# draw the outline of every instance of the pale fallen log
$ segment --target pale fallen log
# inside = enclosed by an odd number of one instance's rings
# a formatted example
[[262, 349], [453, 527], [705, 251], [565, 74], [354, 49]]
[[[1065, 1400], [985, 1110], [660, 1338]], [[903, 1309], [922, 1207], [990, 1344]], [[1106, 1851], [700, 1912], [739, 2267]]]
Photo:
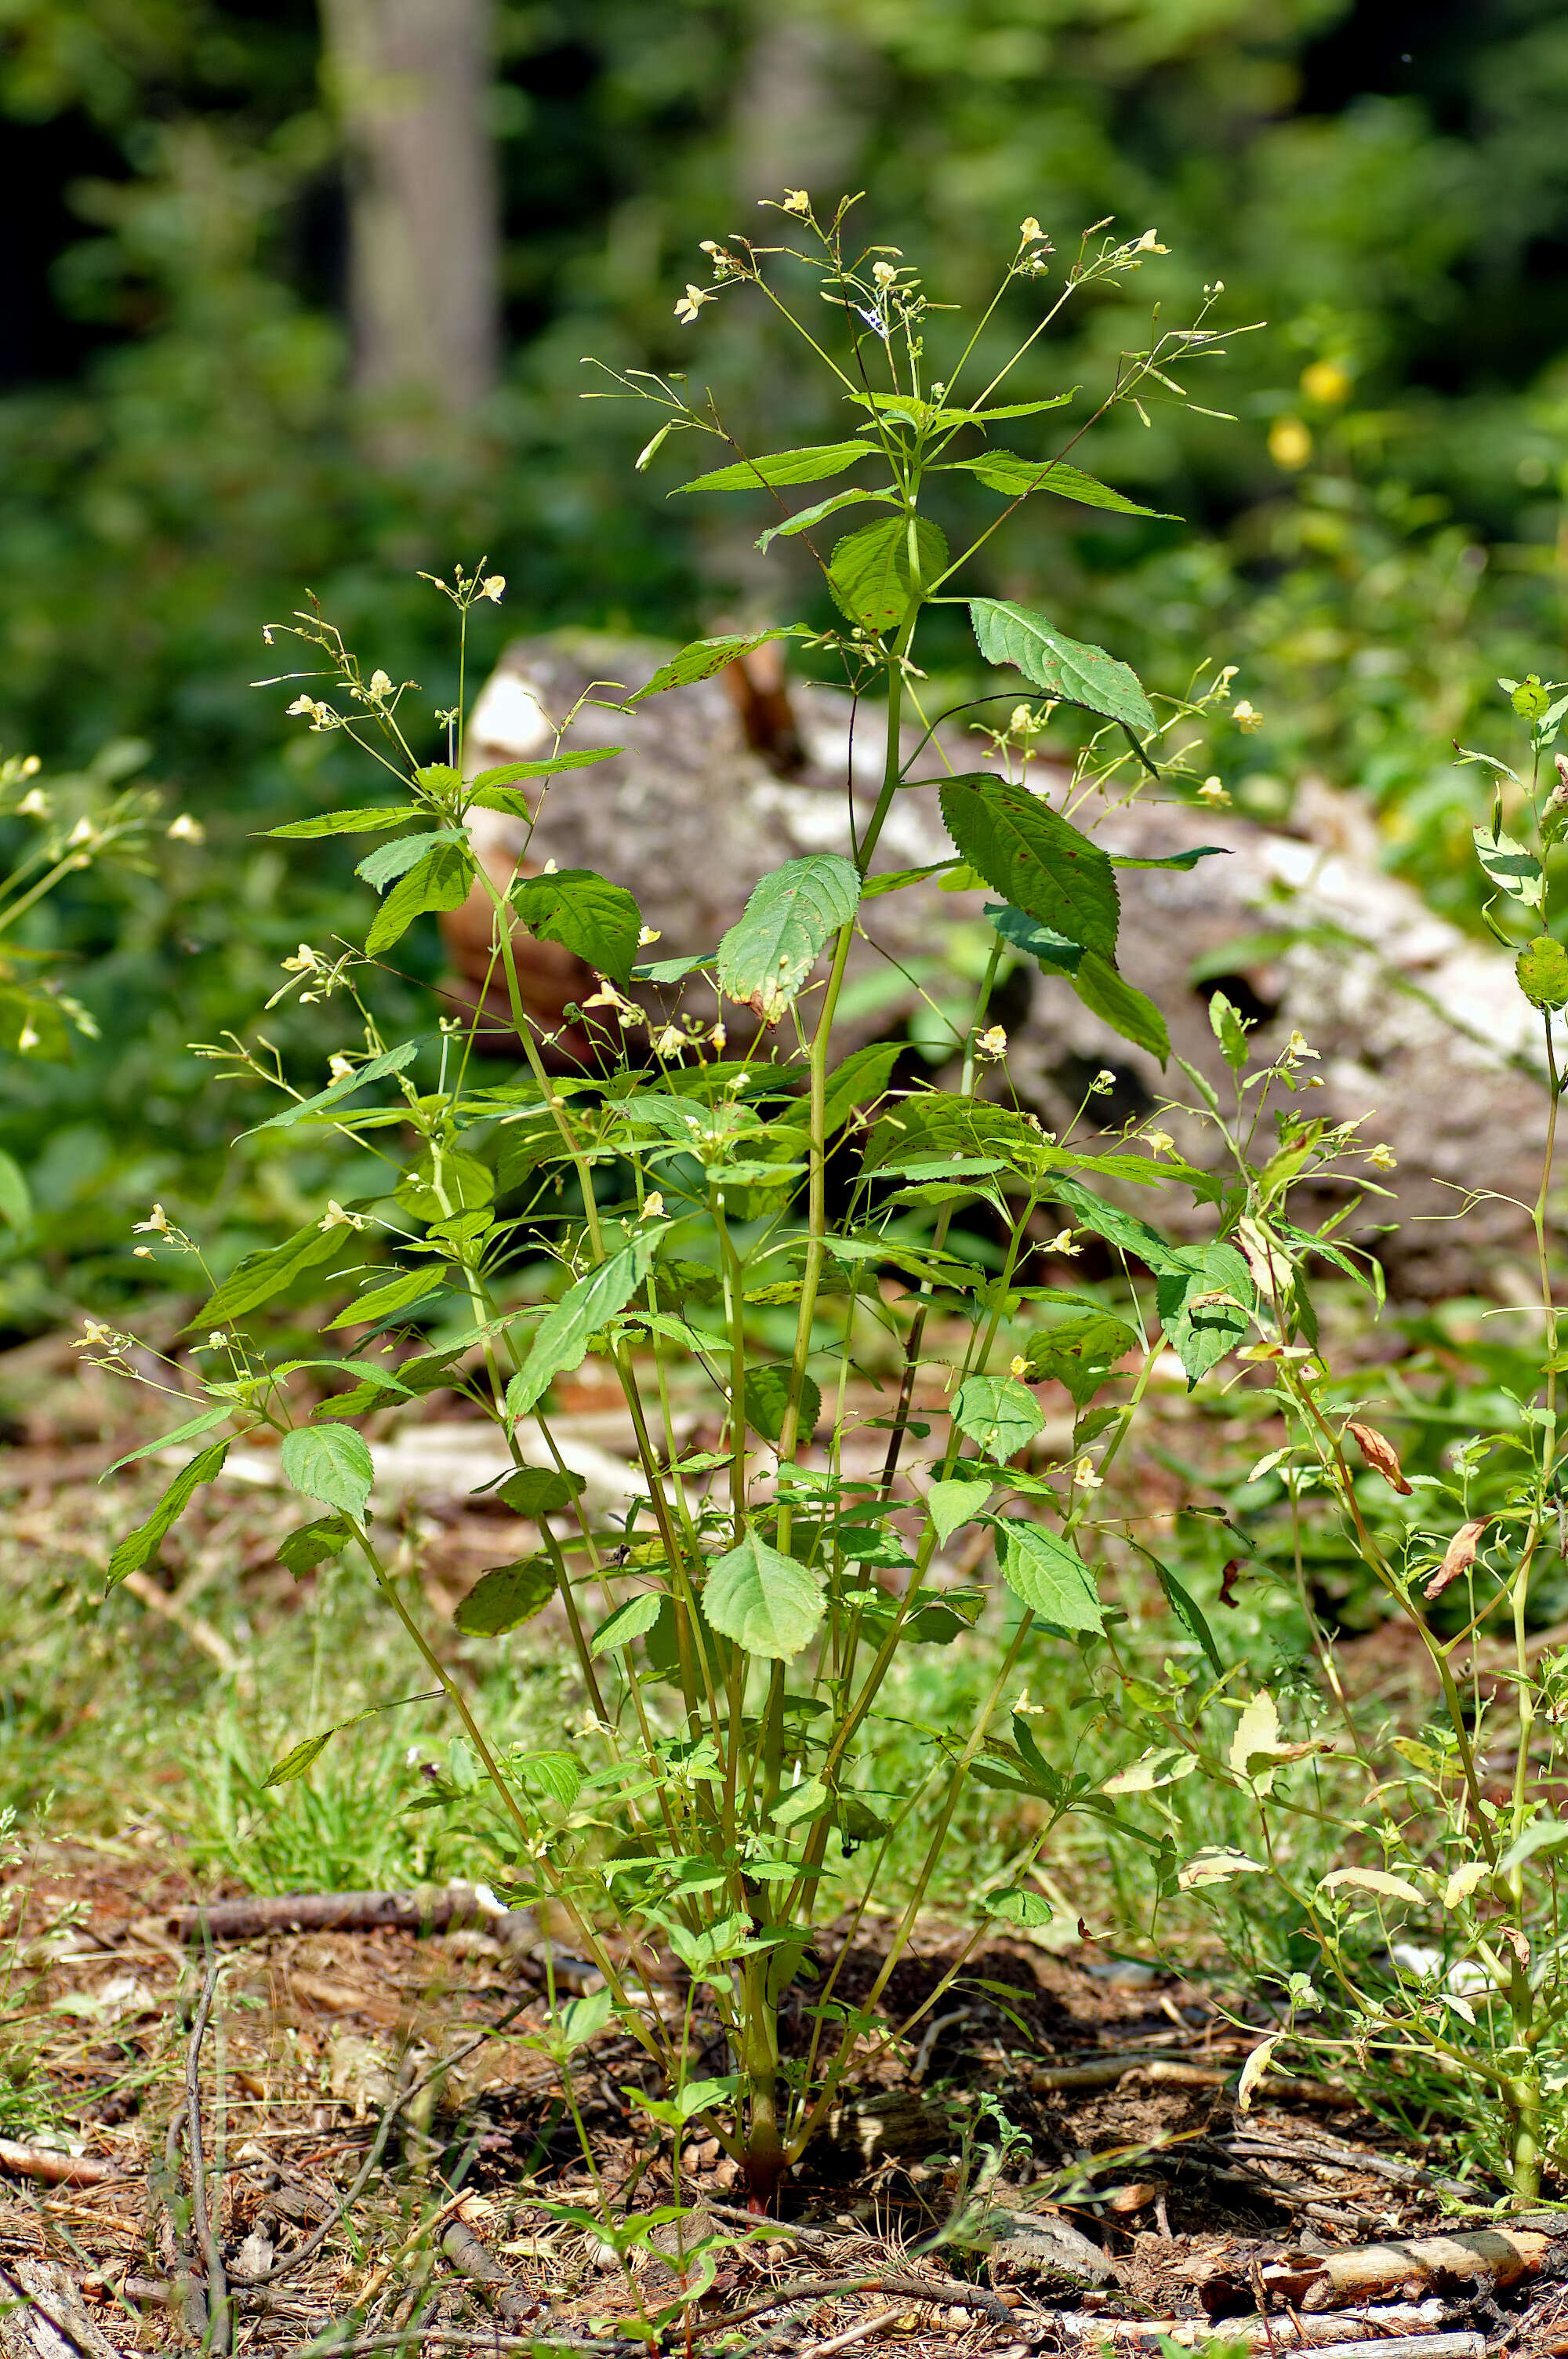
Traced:
[[[1257, 2280], [1269, 2295], [1307, 2312], [1338, 2310], [1387, 2294], [1414, 2300], [1423, 2293], [1501, 2289], [1537, 2271], [1552, 2247], [1551, 2236], [1528, 2231], [1489, 2228], [1313, 2254], [1295, 2253], [1262, 2266]], [[1255, 2288], [1252, 2276], [1222, 2263], [1207, 2268], [1198, 2285], [1199, 2295], [1212, 2318]]]
[[53, 2185], [95, 2185], [124, 2175], [115, 2163], [50, 2148], [33, 2147], [0, 2137], [0, 2171]]
[[[1451, 2314], [1438, 2302], [1395, 2305], [1316, 2318], [1254, 2317], [1227, 2318], [1223, 2321], [1223, 2339], [1263, 2350], [1334, 2348], [1336, 2359], [1360, 2359], [1397, 2343], [1400, 2359], [1481, 2359], [1486, 2338], [1473, 2331], [1433, 2332]], [[1149, 2320], [1113, 2319], [1099, 2314], [1063, 2312], [1053, 2316], [1052, 2326], [1066, 2343], [1090, 2344], [1108, 2342], [1119, 2349], [1155, 2349], [1167, 2341], [1187, 2349], [1213, 2342], [1217, 2331], [1208, 2320], [1178, 2319]]]
[[[1110, 2087], [1130, 2078], [1153, 2086], [1218, 2090], [1235, 2078], [1239, 2065], [1206, 2065], [1173, 2060], [1124, 2055], [1105, 2057], [1075, 2065], [1034, 2068], [1029, 2074], [1030, 2088], [1037, 2093]], [[1265, 2099], [1288, 2100], [1318, 2108], [1350, 2108], [1357, 2102], [1351, 2093], [1314, 2081], [1266, 2073], [1257, 2091]]]

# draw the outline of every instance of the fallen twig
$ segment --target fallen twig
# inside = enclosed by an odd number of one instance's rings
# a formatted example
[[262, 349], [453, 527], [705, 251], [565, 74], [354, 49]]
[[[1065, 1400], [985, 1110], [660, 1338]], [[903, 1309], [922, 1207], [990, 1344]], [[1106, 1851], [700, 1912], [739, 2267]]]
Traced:
[[470, 1886], [460, 1884], [421, 1890], [302, 1893], [218, 1902], [152, 1914], [152, 1919], [183, 1940], [240, 1941], [284, 1932], [311, 1930], [367, 1931], [384, 1929], [436, 1935], [461, 1928], [483, 1928], [506, 1943], [526, 1948], [540, 1939], [537, 1922], [528, 1911], [499, 1909]]
[[489, 2289], [493, 2296], [495, 2311], [509, 2325], [521, 2328], [540, 2316], [546, 2305], [518, 2288], [514, 2279], [460, 2219], [453, 2219], [441, 2234], [441, 2250], [460, 2275]]
[[899, 2310], [892, 2310], [860, 2321], [830, 2339], [809, 2345], [800, 2359], [830, 2359], [830, 2355], [895, 2326], [902, 2314]]
[[47, 2148], [31, 2147], [0, 2137], [0, 2171], [39, 2180], [45, 2184], [92, 2186], [126, 2175], [114, 2163]]
[[955, 2281], [932, 2281], [896, 2272], [882, 2271], [841, 2277], [806, 2278], [774, 2288], [768, 2297], [704, 2322], [704, 2337], [734, 2330], [774, 2310], [806, 2306], [861, 2292], [895, 2294], [927, 2303], [974, 2309], [994, 2322], [1011, 2322], [1012, 2313], [1008, 2305], [994, 2294]]
[[97, 2355], [81, 2340], [67, 2322], [39, 2299], [35, 2292], [0, 2264], [0, 2282], [28, 2310], [36, 2313], [67, 2348], [77, 2354], [77, 2359], [97, 2359]]
[[1316, 2138], [1295, 2141], [1271, 2140], [1252, 2132], [1215, 2143], [1238, 2158], [1255, 2155], [1362, 2170], [1403, 2185], [1419, 2186], [1470, 2204], [1476, 2202], [1476, 2188], [1439, 2176], [1407, 2161], [1369, 2149], [1356, 2148]]

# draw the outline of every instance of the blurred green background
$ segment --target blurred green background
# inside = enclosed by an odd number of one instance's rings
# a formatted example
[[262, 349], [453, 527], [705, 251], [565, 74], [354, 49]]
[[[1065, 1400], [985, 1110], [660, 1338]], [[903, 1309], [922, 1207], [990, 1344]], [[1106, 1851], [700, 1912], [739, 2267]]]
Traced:
[[[1202, 656], [1236, 662], [1264, 726], [1231, 736], [1226, 780], [1240, 808], [1279, 818], [1306, 775], [1357, 788], [1377, 811], [1390, 857], [1445, 908], [1475, 917], [1466, 851], [1476, 775], [1453, 769], [1452, 739], [1488, 744], [1491, 675], [1561, 670], [1568, 362], [1568, 16], [1541, 0], [0, 0], [0, 752], [36, 753], [81, 803], [144, 780], [205, 827], [204, 842], [156, 838], [152, 875], [96, 871], [38, 910], [34, 933], [103, 1029], [63, 1066], [0, 1055], [0, 1140], [30, 1175], [38, 1219], [0, 1237], [0, 1333], [13, 1338], [132, 1286], [126, 1223], [157, 1193], [190, 1207], [223, 1187], [228, 1222], [297, 1223], [314, 1175], [301, 1159], [222, 1170], [240, 1103], [184, 1045], [251, 1022], [292, 945], [346, 920], [350, 854], [258, 845], [258, 829], [360, 788], [330, 740], [291, 737], [259, 631], [314, 589], [367, 659], [446, 700], [454, 683], [449, 610], [412, 577], [486, 553], [510, 588], [478, 632], [482, 664], [512, 632], [579, 623], [686, 634], [737, 614], [816, 612], [814, 580], [783, 549], [762, 578], [744, 529], [665, 501], [685, 451], [633, 473], [643, 415], [582, 398], [585, 353], [711, 381], [743, 437], [819, 432], [834, 422], [752, 301], [727, 299], [683, 329], [672, 308], [707, 236], [768, 223], [758, 196], [866, 189], [865, 231], [903, 247], [941, 298], [982, 299], [1028, 213], [1068, 253], [1087, 223], [1157, 229], [1170, 256], [1087, 303], [1033, 365], [1031, 387], [1101, 386], [1159, 300], [1174, 324], [1221, 278], [1220, 323], [1266, 322], [1193, 391], [1236, 423], [1169, 408], [1103, 430], [1086, 463], [1188, 519], [1184, 527], [1034, 504], [989, 546], [990, 587], [1030, 599], [1174, 690]], [[310, 1017], [280, 1011], [272, 1038], [308, 1040]]]

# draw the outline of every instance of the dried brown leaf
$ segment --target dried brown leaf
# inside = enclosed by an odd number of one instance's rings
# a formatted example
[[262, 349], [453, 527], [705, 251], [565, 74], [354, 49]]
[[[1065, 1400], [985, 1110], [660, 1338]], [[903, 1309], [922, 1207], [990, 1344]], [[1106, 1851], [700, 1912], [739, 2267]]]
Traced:
[[1381, 1474], [1395, 1491], [1402, 1495], [1411, 1495], [1411, 1486], [1403, 1474], [1397, 1452], [1384, 1435], [1366, 1424], [1353, 1420], [1347, 1422], [1345, 1430], [1356, 1442], [1366, 1463], [1374, 1471]]
[[1436, 1599], [1455, 1580], [1467, 1573], [1475, 1562], [1480, 1539], [1492, 1518], [1484, 1516], [1472, 1519], [1462, 1525], [1449, 1541], [1440, 1566], [1424, 1585], [1423, 1595], [1429, 1601]]

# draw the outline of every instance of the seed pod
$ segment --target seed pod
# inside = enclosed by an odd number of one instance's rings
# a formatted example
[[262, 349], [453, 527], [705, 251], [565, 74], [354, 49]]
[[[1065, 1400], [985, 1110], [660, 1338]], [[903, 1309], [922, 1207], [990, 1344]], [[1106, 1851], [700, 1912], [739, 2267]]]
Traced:
[[1480, 1539], [1491, 1518], [1480, 1517], [1466, 1522], [1457, 1530], [1449, 1542], [1441, 1565], [1424, 1585], [1423, 1594], [1428, 1601], [1434, 1600], [1456, 1579], [1467, 1573], [1475, 1562]]
[[1398, 1455], [1390, 1442], [1378, 1430], [1361, 1422], [1348, 1420], [1345, 1430], [1356, 1442], [1365, 1462], [1372, 1470], [1380, 1473], [1395, 1491], [1403, 1495], [1411, 1495], [1411, 1486], [1403, 1474]]

